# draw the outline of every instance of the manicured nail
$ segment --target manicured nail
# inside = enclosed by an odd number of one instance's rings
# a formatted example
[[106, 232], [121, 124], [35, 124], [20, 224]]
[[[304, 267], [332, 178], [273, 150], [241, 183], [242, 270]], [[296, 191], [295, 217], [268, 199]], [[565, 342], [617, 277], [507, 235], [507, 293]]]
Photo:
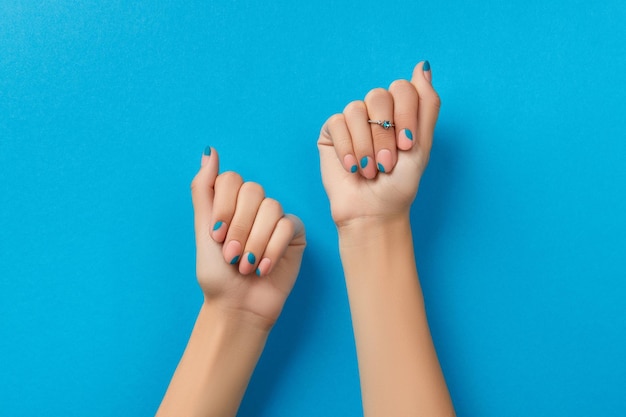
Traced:
[[224, 249], [224, 257], [231, 265], [239, 262], [240, 257], [242, 248], [241, 243], [235, 240], [230, 240], [232, 241], [228, 242]]
[[362, 176], [367, 179], [371, 179], [375, 178], [378, 171], [375, 161], [372, 157], [367, 156], [361, 159], [360, 163]]
[[227, 224], [222, 221], [217, 221], [213, 226], [211, 235], [215, 242], [222, 243], [226, 239], [226, 235], [228, 231]]
[[412, 132], [408, 129], [405, 129], [401, 130], [398, 136], [398, 148], [401, 150], [406, 150], [404, 151], [411, 149], [413, 145], [413, 136]]
[[432, 83], [432, 72], [429, 70], [431, 69], [430, 64], [428, 61], [424, 61], [423, 68], [424, 76], [426, 80], [430, 83]]
[[258, 267], [255, 272], [257, 276], [260, 276], [265, 275], [269, 272], [271, 264], [271, 262], [269, 258], [263, 258], [259, 263]]
[[252, 266], [256, 261], [256, 258], [254, 254], [251, 252], [249, 252], [247, 256], [248, 264], [249, 262]]
[[343, 163], [344, 161], [344, 167], [347, 171], [351, 173], [355, 173], [356, 172], [358, 168], [356, 159], [353, 155], [349, 154], [344, 157]]
[[390, 150], [386, 149], [382, 149], [377, 153], [376, 157], [377, 165], [379, 172], [385, 173], [391, 170], [393, 165], [392, 155]]
[[203, 167], [209, 161], [211, 153], [211, 147], [209, 146], [207, 146], [204, 150], [201, 160], [201, 167]]

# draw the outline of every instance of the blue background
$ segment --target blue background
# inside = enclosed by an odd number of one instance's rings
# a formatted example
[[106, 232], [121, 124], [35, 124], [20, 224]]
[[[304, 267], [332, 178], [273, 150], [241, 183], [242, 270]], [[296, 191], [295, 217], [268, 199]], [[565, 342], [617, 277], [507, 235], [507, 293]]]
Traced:
[[443, 104], [431, 160], [412, 213], [417, 257], [433, 335], [459, 416], [621, 416], [626, 414], [626, 161], [626, 7], [622, 1], [483, 1], [301, 2], [185, 1], [4, 1], [0, 2], [0, 407], [4, 416], [153, 415], [185, 345], [202, 298], [194, 277], [195, 259], [189, 185], [207, 143], [220, 151], [223, 170], [237, 170], [248, 180], [257, 181], [307, 223], [309, 245], [298, 282], [269, 341], [240, 410], [240, 416], [350, 416], [362, 414], [354, 346], [346, 294], [336, 246], [336, 235], [319, 175], [316, 139], [323, 120], [372, 89], [409, 76], [415, 63], [428, 58]]

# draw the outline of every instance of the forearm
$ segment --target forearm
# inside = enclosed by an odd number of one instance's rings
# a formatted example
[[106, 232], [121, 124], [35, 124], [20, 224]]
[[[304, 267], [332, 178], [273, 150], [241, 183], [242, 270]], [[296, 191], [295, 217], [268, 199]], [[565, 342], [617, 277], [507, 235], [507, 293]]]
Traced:
[[269, 331], [262, 323], [258, 323], [255, 317], [232, 314], [225, 314], [215, 305], [204, 303], [199, 314], [187, 346], [157, 413], [157, 417], [178, 416], [193, 416], [214, 417], [235, 416], [253, 371], [264, 347]]
[[344, 227], [339, 230], [341, 256], [347, 284], [357, 349], [365, 417], [392, 416], [452, 416], [454, 413], [429, 330], [415, 263], [409, 218], [408, 214], [392, 220], [382, 221], [366, 221]]

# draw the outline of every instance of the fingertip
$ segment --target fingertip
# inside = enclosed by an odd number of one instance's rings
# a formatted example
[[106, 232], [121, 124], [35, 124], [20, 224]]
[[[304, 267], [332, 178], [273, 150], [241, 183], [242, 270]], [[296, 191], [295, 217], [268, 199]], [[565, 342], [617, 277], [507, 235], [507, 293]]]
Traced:
[[299, 217], [293, 214], [286, 214], [285, 217], [292, 223], [293, 227], [293, 231], [292, 240], [300, 238], [305, 239], [306, 232], [304, 223]]
[[414, 68], [412, 76], [411, 83], [417, 86], [425, 81], [430, 84], [432, 79], [432, 73], [430, 64], [428, 60], [426, 60], [418, 63]]
[[199, 174], [205, 175], [208, 182], [208, 187], [213, 187], [218, 174], [219, 168], [219, 156], [216, 150], [210, 146], [206, 146], [203, 152], [201, 160], [201, 168]]
[[424, 62], [422, 68], [425, 79], [430, 83], [432, 83], [432, 73], [429, 61], [427, 60], [425, 61]]
[[203, 167], [209, 162], [211, 154], [212, 154], [212, 149], [210, 146], [206, 146], [202, 155], [201, 160], [201, 167]]

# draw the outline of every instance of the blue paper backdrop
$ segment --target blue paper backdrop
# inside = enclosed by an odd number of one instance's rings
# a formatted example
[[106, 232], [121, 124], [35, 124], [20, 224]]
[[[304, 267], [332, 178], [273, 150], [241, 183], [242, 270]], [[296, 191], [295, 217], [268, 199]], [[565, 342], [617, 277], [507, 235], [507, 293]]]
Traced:
[[622, 1], [478, 1], [346, 1], [342, 2], [144, 1], [80, 1], [1, 1], [0, 8], [0, 411], [6, 416], [137, 416], [154, 414], [183, 349], [201, 301], [194, 274], [194, 249], [189, 185], [207, 143], [221, 153], [222, 166], [259, 183], [307, 223], [309, 244], [298, 283], [271, 337], [241, 407], [240, 416], [354, 416], [362, 414], [353, 337], [334, 230], [320, 179], [315, 143], [322, 121], [371, 89], [410, 75], [414, 63], [428, 58], [443, 104], [432, 156], [413, 211], [416, 252], [434, 338], [459, 416], [622, 416], [626, 414], [626, 214], [626, 7]]

